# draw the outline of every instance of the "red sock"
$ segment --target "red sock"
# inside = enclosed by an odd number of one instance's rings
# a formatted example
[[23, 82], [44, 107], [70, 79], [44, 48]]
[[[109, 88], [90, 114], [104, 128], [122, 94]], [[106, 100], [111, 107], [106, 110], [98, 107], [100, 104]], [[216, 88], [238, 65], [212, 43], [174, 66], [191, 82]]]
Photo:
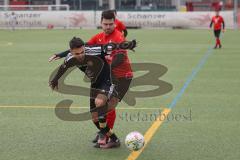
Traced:
[[106, 122], [107, 120], [107, 124], [109, 128], [113, 129], [116, 117], [116, 113], [114, 108], [112, 111], [108, 112]]
[[218, 38], [215, 40], [217, 41], [217, 45], [221, 45], [220, 39]]

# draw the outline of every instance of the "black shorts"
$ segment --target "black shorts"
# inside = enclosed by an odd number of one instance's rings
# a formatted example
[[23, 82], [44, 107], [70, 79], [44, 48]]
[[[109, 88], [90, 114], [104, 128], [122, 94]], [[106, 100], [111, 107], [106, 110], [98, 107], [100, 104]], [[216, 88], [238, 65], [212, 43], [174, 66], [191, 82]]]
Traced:
[[123, 99], [129, 88], [132, 80], [132, 78], [127, 78], [123, 77], [125, 78], [115, 78], [113, 81], [113, 83], [117, 86], [115, 86], [117, 94], [117, 98], [119, 99], [119, 102]]
[[[95, 101], [95, 97], [100, 93], [104, 94], [110, 98], [111, 97], [115, 97], [119, 99], [119, 102], [123, 99], [129, 88], [132, 80], [132, 78], [116, 78], [113, 80], [114, 87], [113, 90], [114, 91], [109, 93], [110, 88], [113, 87], [113, 85], [108, 83], [102, 83], [98, 85], [92, 85], [90, 86], [94, 88], [90, 90], [90, 112], [94, 112], [94, 108], [96, 108]], [[94, 89], [95, 88], [97, 89]]]
[[96, 108], [95, 102], [95, 98], [96, 98], [98, 94], [103, 94], [107, 96], [109, 100], [112, 96], [117, 96], [114, 86], [110, 81], [111, 80], [105, 80], [107, 81], [102, 81], [99, 83], [93, 83], [91, 84], [90, 95], [90, 112], [94, 112], [94, 108]]
[[216, 38], [219, 38], [220, 36], [221, 30], [214, 30], [214, 34]]

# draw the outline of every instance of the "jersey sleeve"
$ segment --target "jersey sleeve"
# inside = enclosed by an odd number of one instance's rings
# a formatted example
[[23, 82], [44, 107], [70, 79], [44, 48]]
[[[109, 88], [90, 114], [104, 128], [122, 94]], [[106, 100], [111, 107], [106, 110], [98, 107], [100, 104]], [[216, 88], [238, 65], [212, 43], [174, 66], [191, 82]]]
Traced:
[[86, 45], [85, 48], [85, 53], [86, 55], [95, 56], [93, 55], [97, 56], [95, 55], [100, 55], [104, 54], [103, 46], [101, 45]]
[[67, 56], [68, 54], [69, 52], [70, 54], [70, 50], [66, 50], [66, 51], [55, 54], [56, 56], [62, 58]]
[[213, 21], [214, 17], [212, 17], [211, 20], [209, 27], [211, 28], [213, 24], [213, 23], [214, 19]]
[[222, 26], [224, 30], [225, 28], [225, 23], [223, 17], [221, 17], [222, 22]]
[[123, 24], [124, 23], [120, 21], [119, 23], [121, 30], [126, 30], [126, 26]]
[[64, 73], [68, 70], [68, 68], [72, 67], [76, 65], [78, 61], [77, 59], [73, 57], [68, 57], [70, 58], [65, 59], [63, 64], [59, 66], [61, 67], [58, 68], [58, 70], [56, 74], [52, 80], [52, 81], [56, 81], [55, 82], [59, 80]]
[[[115, 43], [121, 43], [125, 41], [126, 40], [124, 36], [122, 36], [124, 35], [119, 32], [121, 34], [118, 34], [114, 40]], [[119, 53], [127, 53], [127, 51], [123, 49], [116, 49], [118, 50], [114, 50], [112, 53], [113, 55]]]

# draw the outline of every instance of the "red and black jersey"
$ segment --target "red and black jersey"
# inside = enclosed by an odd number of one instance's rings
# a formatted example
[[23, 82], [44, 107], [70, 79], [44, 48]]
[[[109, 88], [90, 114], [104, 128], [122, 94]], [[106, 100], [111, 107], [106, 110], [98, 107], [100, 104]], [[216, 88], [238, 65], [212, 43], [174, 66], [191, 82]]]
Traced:
[[225, 26], [224, 20], [222, 16], [214, 16], [214, 18], [213, 16], [210, 24], [210, 26], [211, 28], [213, 24], [214, 27], [214, 30], [221, 30], [223, 28], [224, 30]]
[[122, 33], [125, 29], [126, 31], [126, 27], [120, 20], [116, 19], [115, 18], [115, 22], [114, 22], [116, 26], [115, 28]]
[[[108, 63], [111, 64], [114, 58], [115, 55], [119, 53], [126, 55], [124, 57], [123, 63], [116, 67], [112, 69], [114, 76], [118, 77], [116, 78], [129, 77], [133, 77], [133, 73], [131, 68], [130, 61], [127, 54], [127, 51], [122, 49], [118, 49], [120, 50], [115, 50], [109, 55], [105, 57]], [[113, 32], [111, 34], [107, 35], [103, 32], [100, 33], [91, 38], [88, 42], [89, 45], [96, 44], [105, 44], [113, 42], [114, 43], [120, 43], [125, 41], [125, 38], [121, 32], [120, 32], [115, 28]]]

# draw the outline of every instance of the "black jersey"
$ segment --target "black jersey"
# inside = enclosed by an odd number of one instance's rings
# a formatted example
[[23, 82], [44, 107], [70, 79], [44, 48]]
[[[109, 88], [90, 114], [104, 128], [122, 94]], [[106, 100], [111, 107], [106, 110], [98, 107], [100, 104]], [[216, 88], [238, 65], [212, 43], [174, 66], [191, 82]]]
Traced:
[[85, 54], [83, 60], [80, 60], [76, 58], [70, 53], [69, 52], [65, 58], [64, 62], [59, 68], [57, 73], [53, 79], [53, 81], [57, 81], [67, 70], [67, 69], [71, 67], [76, 66], [82, 70], [91, 81], [92, 84], [98, 84], [105, 81], [111, 82], [110, 77], [111, 79], [110, 71], [110, 67], [106, 60], [105, 61], [104, 53], [101, 47], [85, 47]]

